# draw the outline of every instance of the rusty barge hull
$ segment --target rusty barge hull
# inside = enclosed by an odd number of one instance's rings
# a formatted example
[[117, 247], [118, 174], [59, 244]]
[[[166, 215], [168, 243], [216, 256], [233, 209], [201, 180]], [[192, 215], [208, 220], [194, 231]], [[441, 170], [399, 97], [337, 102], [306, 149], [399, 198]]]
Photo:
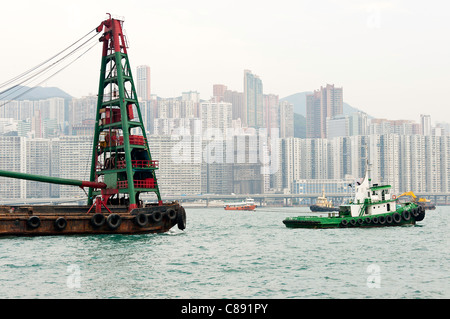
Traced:
[[0, 236], [40, 236], [63, 235], [84, 235], [107, 234], [132, 234], [163, 233], [168, 231], [175, 226], [182, 230], [186, 227], [186, 216], [184, 208], [176, 202], [162, 205], [148, 205], [142, 208], [138, 208], [128, 211], [126, 207], [120, 206], [109, 206], [109, 211], [103, 208], [100, 212], [88, 213], [90, 206], [28, 206], [0, 206]]

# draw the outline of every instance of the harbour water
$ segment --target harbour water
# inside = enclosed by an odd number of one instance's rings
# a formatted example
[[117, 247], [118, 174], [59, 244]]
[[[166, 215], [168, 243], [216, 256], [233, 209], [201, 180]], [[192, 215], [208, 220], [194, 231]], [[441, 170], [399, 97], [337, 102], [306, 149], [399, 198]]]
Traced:
[[282, 222], [284, 218], [309, 212], [307, 208], [279, 208], [259, 207], [255, 212], [237, 211], [226, 211], [221, 208], [187, 208], [187, 227], [184, 232], [175, 228], [166, 234], [31, 237], [12, 237], [0, 238], [0, 298], [170, 298], [216, 299], [223, 298], [267, 299], [308, 298], [408, 298], [450, 298], [449, 236], [450, 207], [442, 207], [427, 212], [425, 219], [416, 226], [392, 227], [364, 229], [288, 229]]

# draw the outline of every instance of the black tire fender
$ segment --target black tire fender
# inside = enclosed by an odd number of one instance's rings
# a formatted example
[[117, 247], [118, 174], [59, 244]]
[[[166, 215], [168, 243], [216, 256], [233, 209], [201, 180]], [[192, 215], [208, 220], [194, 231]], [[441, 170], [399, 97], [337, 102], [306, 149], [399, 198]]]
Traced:
[[142, 213], [138, 213], [135, 217], [135, 221], [137, 225], [141, 227], [145, 227], [146, 226], [148, 222], [148, 218], [147, 214], [140, 212]]
[[64, 217], [60, 217], [55, 220], [54, 225], [55, 229], [61, 231], [65, 229], [67, 225], [67, 221]]
[[404, 210], [402, 213], [402, 217], [405, 221], [409, 221], [411, 219], [411, 215], [410, 211]]
[[118, 214], [113, 214], [115, 213], [111, 214], [107, 217], [106, 222], [108, 226], [111, 230], [115, 230], [116, 229], [121, 225], [122, 219]]
[[151, 215], [152, 220], [156, 223], [161, 221], [162, 219], [162, 213], [158, 211], [154, 212]]
[[166, 212], [166, 216], [171, 220], [173, 220], [177, 217], [177, 213], [176, 212], [173, 208], [169, 208]]
[[391, 215], [387, 215], [386, 218], [386, 224], [391, 225], [393, 222], [393, 217]]
[[186, 215], [184, 207], [180, 207], [180, 208], [177, 215], [177, 225], [180, 230], [184, 230], [186, 227]]
[[397, 212], [395, 212], [392, 216], [394, 223], [398, 224], [399, 223], [400, 223], [402, 219], [401, 215]]
[[105, 224], [106, 219], [104, 215], [100, 213], [95, 213], [91, 218], [91, 225], [96, 228], [99, 228]]
[[27, 222], [27, 226], [32, 229], [35, 229], [39, 227], [41, 223], [40, 218], [37, 216], [32, 216], [28, 218]]

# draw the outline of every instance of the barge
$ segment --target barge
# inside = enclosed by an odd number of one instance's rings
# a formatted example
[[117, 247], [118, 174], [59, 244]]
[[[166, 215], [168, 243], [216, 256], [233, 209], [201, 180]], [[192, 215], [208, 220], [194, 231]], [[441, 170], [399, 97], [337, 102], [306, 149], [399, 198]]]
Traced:
[[[159, 169], [159, 162], [152, 159], [144, 126], [127, 53], [128, 44], [122, 29], [123, 21], [110, 16], [93, 30], [100, 34], [99, 41], [103, 44], [98, 95], [95, 127], [89, 181], [84, 181], [65, 178], [34, 175], [18, 172], [0, 171], [0, 176], [49, 183], [76, 186], [87, 190], [87, 204], [78, 206], [54, 205], [0, 205], [0, 236], [25, 236], [91, 234], [134, 234], [166, 232], [176, 225], [183, 231], [186, 226], [186, 211], [178, 202], [162, 202], [155, 170]], [[140, 198], [140, 193], [152, 193], [157, 196], [154, 204], [144, 204]], [[64, 177], [64, 171], [59, 174]]]

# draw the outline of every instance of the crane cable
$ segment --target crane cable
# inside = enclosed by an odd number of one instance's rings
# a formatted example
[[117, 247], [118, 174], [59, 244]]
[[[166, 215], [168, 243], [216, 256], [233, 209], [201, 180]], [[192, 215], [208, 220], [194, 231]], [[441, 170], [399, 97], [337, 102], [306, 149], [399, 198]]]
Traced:
[[18, 98], [24, 95], [30, 91], [34, 89], [41, 84], [45, 82], [62, 71], [68, 67], [84, 55], [97, 45], [97, 43], [94, 43], [94, 44], [81, 54], [72, 61], [51, 75], [40, 82], [34, 86], [21, 93], [10, 100], [9, 100], [1, 105], [0, 106], [4, 106], [8, 104]]
[[0, 84], [0, 88], [4, 87], [9, 84], [33, 71], [43, 65], [55, 58], [82, 40], [95, 30], [97, 29], [93, 29], [76, 41], [66, 48], [62, 50], [50, 58], [44, 61], [32, 68], [18, 75], [11, 79]]
[[[92, 39], [96, 37], [99, 33], [95, 28], [76, 41], [66, 48], [62, 50], [50, 58], [30, 69], [18, 75], [11, 79], [0, 84], [0, 88], [5, 87], [5, 86], [18, 81], [22, 81], [0, 92], [0, 96], [5, 93], [9, 93], [1, 97], [3, 98], [7, 97], [13, 94], [20, 90], [20, 85], [26, 82], [31, 81], [37, 78], [45, 73], [69, 57], [89, 43]], [[67, 65], [56, 72], [54, 74], [25, 92], [13, 97], [7, 102], [1, 105], [3, 106], [7, 104], [13, 100], [23, 95], [36, 87], [60, 72], [66, 68], [85, 54], [95, 46], [94, 44], [87, 50]], [[90, 34], [95, 31], [97, 32], [94, 35], [71, 51], [59, 59], [43, 69], [38, 71], [34, 74], [30, 75], [32, 72], [43, 66], [74, 46], [78, 43], [83, 40], [90, 35]], [[97, 44], [98, 42], [94, 43]], [[24, 79], [22, 78], [27, 77]]]
[[3, 99], [13, 94], [15, 94], [16, 91], [20, 90], [20, 85], [33, 80], [44, 74], [51, 69], [79, 50], [96, 36], [95, 34], [94, 36], [89, 39], [73, 50], [58, 60], [49, 65], [35, 74], [31, 75], [20, 82], [9, 88], [1, 92], [0, 91], [0, 95], [7, 93], [9, 94], [7, 94], [2, 96]]

